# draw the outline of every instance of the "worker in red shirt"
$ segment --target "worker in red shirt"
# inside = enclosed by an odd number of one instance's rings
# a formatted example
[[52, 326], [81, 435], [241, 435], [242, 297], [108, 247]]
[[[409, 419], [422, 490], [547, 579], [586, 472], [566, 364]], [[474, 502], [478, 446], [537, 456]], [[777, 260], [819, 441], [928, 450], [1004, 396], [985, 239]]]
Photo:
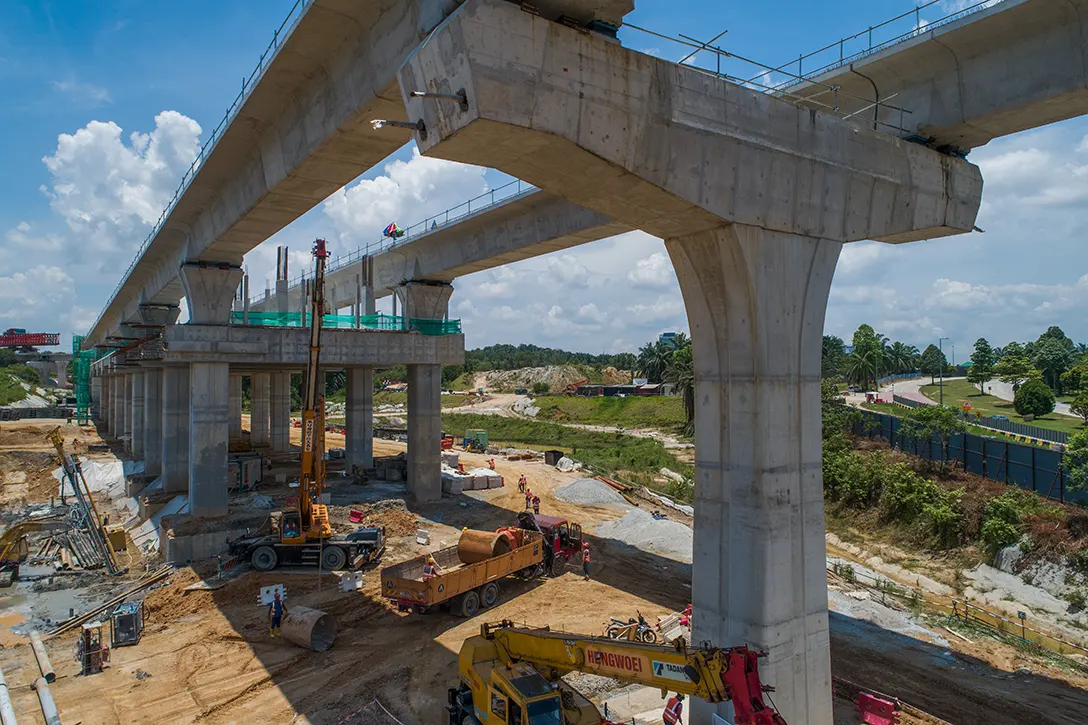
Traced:
[[530, 489], [526, 488], [525, 493], [525, 507], [527, 511], [531, 508], [532, 504], [533, 495]]
[[490, 470], [495, 470], [495, 462], [493, 458], [492, 458], [490, 459], [489, 459], [488, 463]]
[[590, 578], [589, 574], [590, 558], [590, 551], [588, 542], [583, 542], [582, 560], [584, 579], [587, 582]]
[[541, 501], [539, 496], [534, 495], [532, 498], [532, 507], [535, 515], [540, 513], [540, 505]]
[[663, 712], [662, 717], [665, 725], [678, 725], [681, 721], [683, 706], [683, 694], [677, 694], [669, 699]]

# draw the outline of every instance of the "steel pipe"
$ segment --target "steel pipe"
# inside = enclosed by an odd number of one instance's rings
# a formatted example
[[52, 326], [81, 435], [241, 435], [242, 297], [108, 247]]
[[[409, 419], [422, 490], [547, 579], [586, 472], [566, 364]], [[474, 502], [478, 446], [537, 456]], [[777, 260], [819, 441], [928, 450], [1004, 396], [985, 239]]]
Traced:
[[17, 725], [16, 715], [11, 701], [8, 686], [2, 671], [0, 671], [0, 725]]
[[287, 611], [282, 622], [281, 632], [284, 639], [299, 646], [319, 652], [323, 652], [329, 649], [332, 645], [337, 633], [337, 622], [332, 615], [322, 611], [301, 606], [293, 606]]
[[43, 677], [39, 677], [33, 683], [32, 687], [37, 693], [46, 725], [62, 725], [58, 710], [50, 692], [47, 681]]
[[43, 678], [46, 683], [51, 683], [55, 681], [56, 677], [54, 669], [49, 659], [48, 654], [39, 632], [35, 630], [30, 632], [31, 645], [40, 670]]

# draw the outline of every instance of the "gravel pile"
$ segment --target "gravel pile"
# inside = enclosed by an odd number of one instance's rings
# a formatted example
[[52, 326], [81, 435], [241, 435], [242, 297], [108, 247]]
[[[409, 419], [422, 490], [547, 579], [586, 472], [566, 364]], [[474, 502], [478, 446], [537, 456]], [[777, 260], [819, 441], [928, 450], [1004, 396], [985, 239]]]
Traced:
[[693, 531], [683, 524], [667, 519], [654, 519], [651, 514], [640, 509], [634, 509], [618, 520], [597, 525], [595, 533], [601, 537], [622, 541], [636, 548], [687, 563], [692, 563], [693, 545]]
[[612, 488], [601, 482], [590, 478], [583, 478], [553, 492], [557, 499], [570, 503], [584, 505], [602, 506], [617, 505], [626, 505], [626, 500]]

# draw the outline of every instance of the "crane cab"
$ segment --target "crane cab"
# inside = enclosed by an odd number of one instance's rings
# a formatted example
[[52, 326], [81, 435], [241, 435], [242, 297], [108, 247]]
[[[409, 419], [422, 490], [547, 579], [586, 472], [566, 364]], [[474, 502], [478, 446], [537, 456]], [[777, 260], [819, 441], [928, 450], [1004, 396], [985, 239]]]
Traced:
[[291, 545], [298, 545], [330, 538], [332, 534], [331, 527], [328, 520], [327, 509], [324, 505], [314, 503], [311, 507], [312, 527], [308, 530], [304, 529], [301, 513], [298, 508], [290, 508], [273, 515], [273, 528], [278, 529], [280, 544]]

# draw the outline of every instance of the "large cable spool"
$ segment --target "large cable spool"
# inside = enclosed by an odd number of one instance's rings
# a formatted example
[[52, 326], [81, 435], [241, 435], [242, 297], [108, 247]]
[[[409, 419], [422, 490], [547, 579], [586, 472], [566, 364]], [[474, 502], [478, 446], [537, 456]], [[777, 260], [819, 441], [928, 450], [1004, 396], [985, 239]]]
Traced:
[[469, 530], [464, 530], [461, 535], [458, 545], [458, 554], [460, 561], [464, 564], [474, 564], [512, 551], [511, 538], [501, 533], [488, 532]]

